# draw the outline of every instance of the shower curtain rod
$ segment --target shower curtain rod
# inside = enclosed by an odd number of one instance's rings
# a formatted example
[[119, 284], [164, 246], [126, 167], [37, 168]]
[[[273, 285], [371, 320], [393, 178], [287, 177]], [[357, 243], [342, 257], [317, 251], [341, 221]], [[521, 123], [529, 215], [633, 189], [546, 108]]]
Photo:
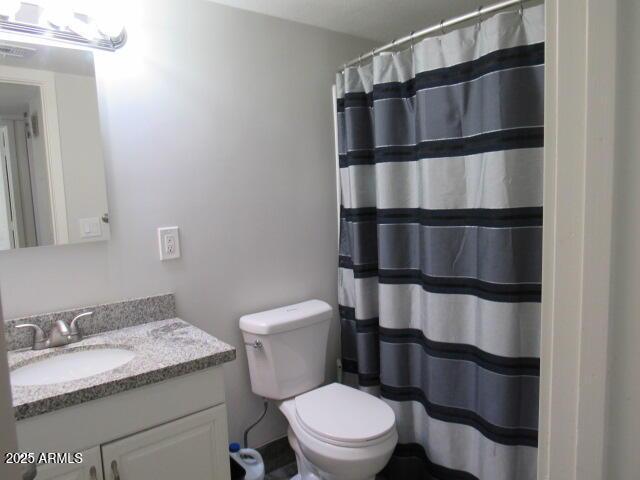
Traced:
[[418, 38], [426, 36], [439, 31], [442, 32], [447, 28], [473, 19], [518, 5], [523, 8], [524, 4], [535, 0], [506, 0], [486, 7], [479, 7], [478, 10], [452, 18], [448, 20], [443, 20], [439, 23], [397, 39], [381, 47], [376, 48], [369, 52], [345, 64], [343, 68], [356, 65], [375, 56], [376, 54], [392, 50], [399, 46], [413, 41]]

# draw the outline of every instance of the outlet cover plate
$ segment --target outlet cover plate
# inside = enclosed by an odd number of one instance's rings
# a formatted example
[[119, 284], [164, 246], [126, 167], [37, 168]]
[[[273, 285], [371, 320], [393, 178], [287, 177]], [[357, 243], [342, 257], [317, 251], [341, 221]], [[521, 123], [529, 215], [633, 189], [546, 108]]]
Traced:
[[166, 227], [158, 228], [158, 237], [160, 260], [167, 260], [180, 258], [181, 254], [180, 248], [179, 229], [176, 225], [176, 227]]
[[101, 221], [99, 217], [91, 217], [89, 218], [82, 218], [78, 220], [81, 238], [85, 239], [101, 237], [102, 235], [101, 225], [100, 223]]

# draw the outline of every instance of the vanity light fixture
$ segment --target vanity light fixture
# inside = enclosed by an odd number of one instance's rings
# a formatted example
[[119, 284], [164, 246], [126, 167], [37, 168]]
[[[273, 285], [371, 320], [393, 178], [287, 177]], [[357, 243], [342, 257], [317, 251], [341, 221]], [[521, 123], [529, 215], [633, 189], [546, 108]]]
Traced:
[[[126, 41], [126, 32], [110, 0], [90, 0], [79, 3], [68, 0], [31, 0], [27, 1], [11, 0], [0, 0], [0, 31], [12, 34], [26, 35], [44, 40], [76, 44], [84, 47], [112, 51], [122, 47]], [[83, 11], [76, 11], [79, 7]]]
[[75, 16], [72, 10], [70, 0], [48, 0], [44, 5], [43, 14], [44, 20], [54, 27], [59, 30], [64, 30], [72, 24]]

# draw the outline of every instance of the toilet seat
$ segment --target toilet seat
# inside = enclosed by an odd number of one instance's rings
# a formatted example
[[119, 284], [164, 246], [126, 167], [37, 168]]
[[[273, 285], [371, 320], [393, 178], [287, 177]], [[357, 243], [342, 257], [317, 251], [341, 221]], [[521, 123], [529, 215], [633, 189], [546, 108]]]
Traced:
[[310, 435], [323, 442], [338, 446], [344, 446], [353, 448], [370, 446], [386, 441], [389, 436], [395, 434], [395, 415], [392, 409], [383, 401], [369, 394], [341, 384], [333, 383], [298, 396], [294, 400], [295, 404], [296, 418], [300, 426]]

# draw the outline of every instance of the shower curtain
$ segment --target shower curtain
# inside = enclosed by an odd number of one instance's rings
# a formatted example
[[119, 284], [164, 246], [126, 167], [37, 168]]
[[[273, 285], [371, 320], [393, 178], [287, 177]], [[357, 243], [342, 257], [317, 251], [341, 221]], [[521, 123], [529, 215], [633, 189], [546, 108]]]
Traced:
[[388, 479], [439, 479], [526, 480], [536, 478], [538, 406], [541, 273], [543, 145], [544, 7], [540, 5], [520, 11], [501, 13], [470, 26], [424, 40], [403, 51], [377, 55], [371, 63], [347, 69], [337, 77], [337, 121], [341, 195], [340, 224], [339, 299], [342, 330], [342, 363], [346, 381], [382, 397], [395, 410], [400, 441], [384, 473]]

